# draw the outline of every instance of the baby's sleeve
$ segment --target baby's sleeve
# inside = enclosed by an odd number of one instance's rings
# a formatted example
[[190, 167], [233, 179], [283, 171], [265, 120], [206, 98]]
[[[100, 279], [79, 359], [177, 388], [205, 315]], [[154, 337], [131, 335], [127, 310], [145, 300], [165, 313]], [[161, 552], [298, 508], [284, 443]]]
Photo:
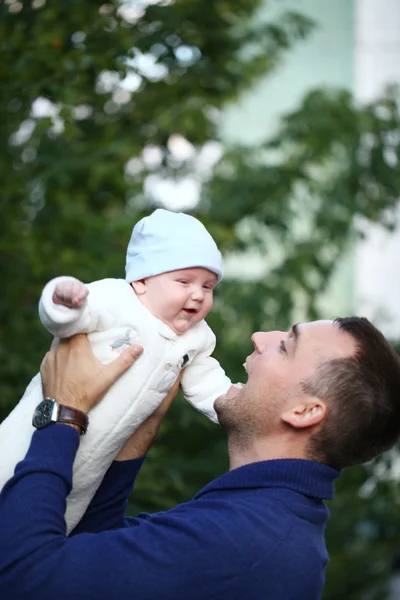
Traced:
[[206, 349], [197, 355], [185, 370], [181, 383], [184, 396], [189, 403], [215, 423], [219, 423], [218, 418], [213, 405], [216, 398], [226, 393], [231, 385], [230, 379], [226, 376], [225, 372], [217, 360], [212, 357], [211, 355], [215, 347], [215, 335], [210, 331], [210, 339]]
[[84, 304], [81, 308], [69, 308], [65, 306], [53, 303], [53, 295], [56, 287], [60, 282], [68, 280], [74, 280], [74, 277], [63, 276], [55, 278], [47, 283], [43, 290], [39, 303], [39, 315], [43, 324], [53, 336], [60, 338], [69, 337], [78, 333], [90, 333], [94, 331], [99, 331], [107, 329], [113, 325], [113, 315], [109, 308], [108, 296], [107, 289], [101, 290], [103, 282], [96, 282], [87, 285], [89, 292], [88, 296]]

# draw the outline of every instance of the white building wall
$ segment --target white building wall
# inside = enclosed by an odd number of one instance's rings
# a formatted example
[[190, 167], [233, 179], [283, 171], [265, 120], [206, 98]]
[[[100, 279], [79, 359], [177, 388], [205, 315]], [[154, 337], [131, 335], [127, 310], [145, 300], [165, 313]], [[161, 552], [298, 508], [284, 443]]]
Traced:
[[313, 88], [328, 87], [352, 88], [353, 82], [353, 49], [354, 45], [353, 22], [353, 0], [287, 0], [276, 2], [268, 0], [260, 14], [260, 20], [272, 21], [279, 14], [288, 11], [296, 11], [316, 21], [316, 28], [307, 39], [300, 41], [284, 55], [282, 62], [275, 71], [243, 94], [240, 100], [224, 111], [221, 133], [229, 141], [253, 144], [262, 141], [265, 137], [273, 134], [277, 126], [281, 115], [295, 109], [305, 94]]
[[[361, 102], [367, 102], [379, 97], [388, 83], [400, 83], [400, 0], [355, 0], [355, 39], [354, 86], [356, 98]], [[367, 239], [357, 246], [354, 269], [356, 312], [371, 318], [391, 339], [400, 339], [400, 227], [391, 235], [383, 227], [376, 225], [366, 227]]]
[[[300, 41], [284, 56], [281, 65], [271, 74], [243, 94], [240, 100], [224, 111], [221, 133], [227, 141], [248, 144], [258, 143], [274, 134], [282, 115], [295, 109], [301, 101], [302, 97], [312, 89], [324, 87], [353, 89], [354, 69], [354, 5], [353, 0], [287, 0], [276, 2], [268, 0], [260, 14], [260, 19], [271, 20], [283, 11], [296, 11], [312, 18], [316, 23], [315, 31], [305, 40]], [[325, 317], [343, 316], [354, 311], [354, 266], [353, 255], [349, 256], [338, 265], [331, 285], [320, 301], [320, 312]], [[263, 259], [255, 255], [245, 257], [242, 262], [236, 256], [225, 261], [225, 270], [228, 275], [238, 271], [247, 272], [251, 277], [264, 275]]]

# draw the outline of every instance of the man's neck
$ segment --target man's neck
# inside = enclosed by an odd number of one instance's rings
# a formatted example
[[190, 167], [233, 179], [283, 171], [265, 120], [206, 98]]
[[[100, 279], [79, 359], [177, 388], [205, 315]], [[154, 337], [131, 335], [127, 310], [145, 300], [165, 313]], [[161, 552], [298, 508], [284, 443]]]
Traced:
[[228, 438], [228, 449], [230, 470], [249, 464], [266, 460], [281, 459], [307, 459], [303, 440], [297, 441], [282, 439], [282, 436], [276, 437], [266, 437], [262, 439], [250, 440], [246, 443], [242, 440], [235, 440], [233, 435]]

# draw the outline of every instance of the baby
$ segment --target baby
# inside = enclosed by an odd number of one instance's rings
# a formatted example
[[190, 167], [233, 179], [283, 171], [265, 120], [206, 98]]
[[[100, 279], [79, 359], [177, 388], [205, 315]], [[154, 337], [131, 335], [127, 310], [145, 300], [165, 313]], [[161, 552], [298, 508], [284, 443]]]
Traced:
[[[210, 357], [215, 345], [215, 336], [204, 320], [213, 306], [213, 289], [222, 277], [222, 257], [212, 237], [198, 220], [185, 214], [158, 209], [135, 225], [127, 251], [125, 279], [106, 279], [86, 285], [71, 277], [57, 277], [45, 286], [39, 304], [39, 312], [42, 322], [55, 337], [62, 338], [83, 332], [88, 333], [94, 353], [101, 362], [108, 363], [129, 344], [140, 343], [145, 350], [134, 366], [116, 382], [103, 399], [90, 413], [90, 424], [86, 435], [82, 437], [74, 465], [73, 488], [68, 498], [66, 516], [68, 533], [79, 522], [111, 463], [126, 439], [161, 403], [181, 370], [185, 369], [181, 384], [184, 395], [188, 402], [214, 422], [219, 422], [213, 407], [214, 399], [227, 392], [231, 383], [216, 360]], [[29, 384], [21, 401], [0, 426], [0, 490], [12, 475], [16, 464], [26, 455], [33, 432], [32, 416], [36, 406], [43, 400], [40, 373]]]

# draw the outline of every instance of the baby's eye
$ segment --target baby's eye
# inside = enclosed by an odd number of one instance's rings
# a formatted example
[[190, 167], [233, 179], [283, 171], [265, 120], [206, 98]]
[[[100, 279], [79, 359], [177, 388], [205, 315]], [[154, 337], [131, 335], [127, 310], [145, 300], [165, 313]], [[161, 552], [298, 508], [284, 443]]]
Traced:
[[203, 288], [207, 290], [213, 290], [213, 286], [211, 285], [204, 285]]
[[178, 280], [178, 282], [184, 284], [188, 284], [188, 281], [186, 280]]

